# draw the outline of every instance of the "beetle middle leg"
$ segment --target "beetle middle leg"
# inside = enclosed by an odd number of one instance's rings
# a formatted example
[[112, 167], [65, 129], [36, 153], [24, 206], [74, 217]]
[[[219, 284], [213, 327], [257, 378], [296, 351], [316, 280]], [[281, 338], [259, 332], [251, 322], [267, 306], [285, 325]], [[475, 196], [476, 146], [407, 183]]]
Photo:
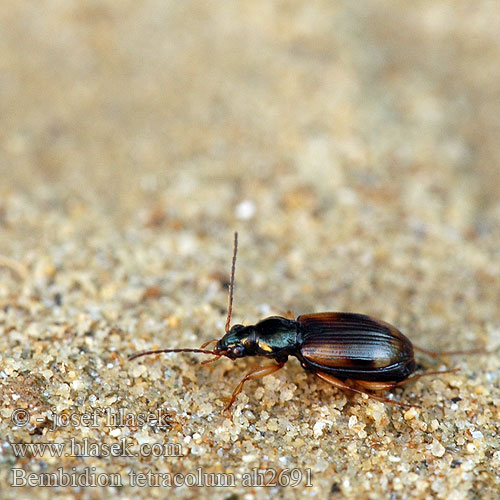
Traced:
[[273, 373], [281, 369], [285, 365], [285, 361], [277, 364], [263, 367], [258, 366], [248, 373], [240, 382], [233, 392], [229, 403], [224, 410], [224, 412], [227, 412], [233, 404], [237, 397], [241, 393], [244, 383], [249, 380], [260, 378]]
[[[351, 391], [360, 394], [364, 394], [371, 398], [372, 398], [381, 402], [396, 404], [406, 407], [415, 407], [420, 408], [420, 406], [415, 404], [404, 403], [399, 401], [393, 400], [376, 395], [358, 388], [331, 375], [320, 371], [316, 371], [315, 374], [323, 380], [338, 388], [345, 390]], [[373, 390], [384, 389], [388, 389], [394, 387], [394, 382], [383, 383], [379, 383], [375, 382], [374, 384], [379, 384], [377, 389], [372, 388]], [[391, 384], [385, 387], [380, 387], [384, 384]], [[352, 381], [355, 383], [359, 383], [359, 381]]]

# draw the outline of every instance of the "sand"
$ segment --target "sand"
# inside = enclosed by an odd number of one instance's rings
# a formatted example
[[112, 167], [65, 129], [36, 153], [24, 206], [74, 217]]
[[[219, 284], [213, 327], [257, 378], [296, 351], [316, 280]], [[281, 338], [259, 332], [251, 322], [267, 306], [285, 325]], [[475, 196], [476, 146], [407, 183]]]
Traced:
[[[500, 205], [499, 132], [500, 29], [497, 3], [489, 1], [396, 3], [362, 2], [59, 2], [4, 2], [0, 15], [0, 293], [1, 497], [21, 499], [77, 498], [370, 499], [495, 499], [499, 497], [500, 436]], [[294, 358], [275, 374], [248, 383], [235, 403], [232, 420], [221, 412], [233, 388], [259, 359], [221, 360], [203, 367], [195, 354], [158, 355], [129, 362], [126, 357], [140, 350], [164, 347], [196, 347], [223, 334], [227, 311], [227, 292], [234, 230], [240, 232], [233, 323], [251, 324], [271, 314], [349, 311], [369, 314], [397, 325], [417, 346], [437, 350], [484, 348], [491, 352], [436, 360], [418, 353], [419, 371], [460, 368], [459, 372], [425, 378], [390, 392], [392, 398], [422, 407], [406, 408], [346, 394], [304, 371]], [[59, 444], [58, 448], [15, 448], [22, 444]]]

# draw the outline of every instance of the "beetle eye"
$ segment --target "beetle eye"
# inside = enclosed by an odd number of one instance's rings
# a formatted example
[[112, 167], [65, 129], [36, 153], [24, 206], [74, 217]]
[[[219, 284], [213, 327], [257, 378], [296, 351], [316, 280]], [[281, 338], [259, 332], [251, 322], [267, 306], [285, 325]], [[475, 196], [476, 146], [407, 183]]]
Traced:
[[243, 357], [245, 354], [245, 347], [242, 345], [236, 345], [238, 346], [234, 346], [231, 350], [231, 354], [235, 357]]
[[239, 331], [244, 328], [244, 325], [238, 324], [236, 324], [232, 326], [230, 330], [233, 333]]

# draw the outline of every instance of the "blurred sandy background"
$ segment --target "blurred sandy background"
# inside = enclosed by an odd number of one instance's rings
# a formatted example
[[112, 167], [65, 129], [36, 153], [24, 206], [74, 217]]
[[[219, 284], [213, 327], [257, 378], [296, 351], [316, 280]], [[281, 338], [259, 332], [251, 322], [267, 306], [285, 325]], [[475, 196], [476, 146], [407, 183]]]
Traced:
[[[172, 417], [171, 428], [159, 434], [149, 429], [123, 429], [121, 436], [136, 442], [147, 440], [183, 443], [184, 458], [88, 459], [16, 458], [6, 444], [2, 461], [2, 495], [6, 498], [106, 497], [259, 498], [434, 498], [453, 499], [499, 498], [499, 355], [452, 358], [448, 366], [460, 366], [462, 372], [419, 382], [395, 393], [395, 398], [424, 405], [416, 414], [343, 394], [304, 372], [295, 361], [271, 377], [248, 384], [235, 409], [234, 424], [220, 415], [224, 400], [252, 363], [223, 360], [209, 368], [196, 366], [195, 356], [159, 356], [129, 365], [126, 356], [141, 348], [195, 346], [223, 332], [233, 230], [240, 230], [234, 321], [251, 323], [268, 314], [338, 310], [365, 312], [394, 323], [422, 348], [498, 347], [500, 331], [499, 251], [500, 243], [500, 7], [496, 1], [361, 2], [231, 1], [155, 1], [0, 2], [0, 253], [8, 266], [0, 269], [0, 367], [4, 442], [48, 442], [86, 436], [104, 443], [118, 439], [109, 428], [50, 431], [51, 410], [73, 412], [105, 407], [152, 411], [163, 407]], [[38, 473], [63, 465], [125, 474], [132, 469], [185, 473], [197, 469], [238, 474], [256, 467], [312, 469], [312, 488], [165, 488], [11, 489], [9, 468], [17, 466]], [[8, 415], [19, 406], [47, 420], [16, 429]]]

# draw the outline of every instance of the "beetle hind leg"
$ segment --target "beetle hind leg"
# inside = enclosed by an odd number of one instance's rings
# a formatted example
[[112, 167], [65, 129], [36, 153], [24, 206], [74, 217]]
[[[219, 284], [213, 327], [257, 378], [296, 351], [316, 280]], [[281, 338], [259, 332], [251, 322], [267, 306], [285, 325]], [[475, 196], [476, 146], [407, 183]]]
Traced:
[[430, 371], [415, 375], [400, 381], [381, 382], [377, 382], [360, 380], [356, 380], [356, 385], [360, 386], [366, 389], [374, 391], [381, 390], [389, 390], [393, 388], [402, 386], [408, 383], [419, 379], [422, 377], [432, 375], [437, 375], [445, 373], [451, 373], [456, 372], [460, 370], [460, 368], [454, 368], [454, 369], [435, 371]]
[[453, 373], [461, 370], [459, 369], [461, 368], [453, 368], [453, 369], [433, 371], [428, 371], [420, 374], [414, 375], [404, 380], [394, 383], [395, 385], [393, 387], [401, 386], [404, 385], [409, 382], [414, 381], [422, 377], [432, 375], [438, 375], [446, 373]]
[[[404, 407], [420, 407], [419, 405], [413, 404], [405, 403], [380, 396], [374, 394], [358, 388], [331, 375], [317, 370], [316, 375], [323, 380], [340, 389], [366, 395], [371, 398], [386, 403], [397, 404]], [[373, 384], [371, 387], [366, 387], [372, 390], [389, 389], [396, 386], [394, 382], [390, 382], [382, 383], [374, 382], [376, 389]], [[358, 380], [353, 382], [362, 386], [367, 383], [364, 381], [360, 384]]]

